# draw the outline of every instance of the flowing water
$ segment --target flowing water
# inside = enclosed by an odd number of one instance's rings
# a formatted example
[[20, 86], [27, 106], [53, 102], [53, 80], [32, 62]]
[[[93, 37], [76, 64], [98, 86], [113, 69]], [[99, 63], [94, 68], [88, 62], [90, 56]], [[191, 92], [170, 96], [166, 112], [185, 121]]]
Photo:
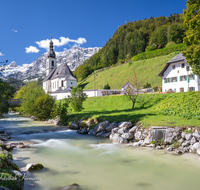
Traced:
[[[25, 186], [24, 190], [50, 190], [69, 185], [73, 183], [78, 183], [83, 189], [92, 190], [177, 190], [199, 189], [199, 182], [200, 160], [197, 155], [186, 154], [181, 156], [176, 156], [167, 154], [163, 151], [141, 148], [126, 147], [121, 145], [113, 145], [109, 140], [105, 140], [87, 135], [79, 135], [74, 131], [70, 130], [54, 131], [55, 127], [51, 125], [45, 125], [40, 122], [35, 122], [30, 119], [10, 114], [5, 118], [0, 120], [0, 129], [6, 130], [12, 137], [11, 141], [20, 142], [32, 142], [31, 148], [19, 149], [14, 149], [12, 153], [15, 161], [19, 167], [23, 167], [28, 163], [41, 163], [46, 167], [42, 171], [34, 172], [28, 172], [26, 175]], [[105, 142], [107, 143], [97, 144], [99, 142]]]

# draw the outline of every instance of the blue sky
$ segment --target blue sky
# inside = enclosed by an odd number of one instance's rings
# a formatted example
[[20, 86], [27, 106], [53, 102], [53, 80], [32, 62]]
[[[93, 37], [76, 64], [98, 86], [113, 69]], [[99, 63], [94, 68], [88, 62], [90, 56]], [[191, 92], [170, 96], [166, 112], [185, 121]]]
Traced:
[[47, 44], [51, 34], [54, 39], [56, 44], [55, 51], [63, 51], [65, 48], [68, 49], [75, 45], [79, 45], [81, 47], [101, 47], [105, 45], [107, 40], [110, 38], [119, 26], [124, 24], [129, 21], [140, 20], [151, 17], [168, 16], [172, 13], [182, 13], [186, 6], [186, 0], [114, 0], [33, 0], [1, 0], [0, 5], [1, 9], [0, 14], [1, 21], [0, 40], [0, 61], [9, 59], [8, 64], [13, 61], [16, 61], [18, 65], [26, 63], [30, 63], [46, 52]]

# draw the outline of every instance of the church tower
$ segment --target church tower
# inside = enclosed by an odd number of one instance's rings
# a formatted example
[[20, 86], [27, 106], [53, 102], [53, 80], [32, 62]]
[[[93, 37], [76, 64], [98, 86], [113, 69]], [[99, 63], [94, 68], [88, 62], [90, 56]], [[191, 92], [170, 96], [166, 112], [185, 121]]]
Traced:
[[46, 76], [50, 75], [49, 74], [53, 69], [57, 67], [57, 61], [53, 46], [52, 36], [51, 38], [51, 42], [50, 40], [49, 48], [48, 57], [46, 61]]

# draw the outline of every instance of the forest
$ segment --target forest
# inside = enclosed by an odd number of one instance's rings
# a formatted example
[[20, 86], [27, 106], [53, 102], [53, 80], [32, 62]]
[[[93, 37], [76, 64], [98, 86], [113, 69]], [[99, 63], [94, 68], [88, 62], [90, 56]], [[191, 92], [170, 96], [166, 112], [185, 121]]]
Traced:
[[118, 27], [118, 28], [110, 39], [106, 43], [106, 45], [89, 59], [84, 61], [84, 64], [79, 66], [74, 73], [79, 82], [81, 81], [94, 71], [99, 69], [120, 63], [124, 63], [132, 57], [140, 53], [154, 50], [164, 48], [168, 44], [178, 44], [182, 43], [185, 36], [186, 29], [186, 25], [183, 23], [182, 14], [172, 14], [168, 17], [161, 16], [157, 18], [151, 17], [150, 19], [146, 19], [132, 22], [128, 22], [128, 23]]

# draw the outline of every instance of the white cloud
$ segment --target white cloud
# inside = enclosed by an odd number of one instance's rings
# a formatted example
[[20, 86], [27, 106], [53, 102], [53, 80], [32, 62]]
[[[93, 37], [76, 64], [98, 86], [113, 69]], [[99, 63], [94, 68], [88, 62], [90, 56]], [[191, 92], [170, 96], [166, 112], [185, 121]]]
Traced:
[[38, 53], [40, 50], [33, 46], [30, 46], [25, 48], [27, 50], [24, 52], [29, 53]]
[[[86, 39], [84, 38], [80, 38], [76, 39], [76, 40], [63, 37], [58, 38], [60, 39], [52, 39], [52, 40], [54, 44], [54, 46], [60, 47], [66, 45], [71, 42], [76, 44], [79, 45], [85, 43], [86, 43]], [[48, 51], [49, 45], [50, 40], [48, 39], [44, 40], [34, 42], [41, 48], [47, 49]]]
[[4, 56], [5, 55], [0, 52], [0, 56]]
[[18, 30], [12, 29], [13, 32], [18, 32]]
[[67, 51], [67, 48], [63, 48], [64, 51]]

